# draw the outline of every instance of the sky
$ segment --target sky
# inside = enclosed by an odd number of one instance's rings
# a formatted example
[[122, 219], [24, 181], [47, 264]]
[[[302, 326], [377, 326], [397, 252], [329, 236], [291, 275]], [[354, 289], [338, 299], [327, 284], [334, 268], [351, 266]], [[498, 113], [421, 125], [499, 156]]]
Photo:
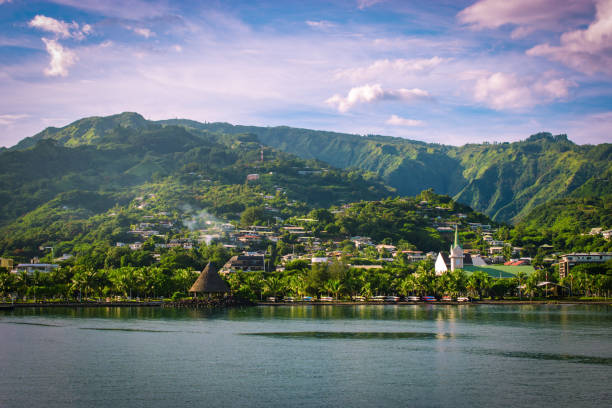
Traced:
[[391, 0], [283, 1], [56, 0], [52, 1], [0, 0], [0, 146], [9, 146], [50, 126], [62, 127], [82, 117], [110, 115], [126, 111], [137, 112], [152, 120], [176, 118], [259, 126], [288, 126], [362, 134], [379, 134], [437, 143], [456, 144], [522, 140], [537, 132], [564, 133], [579, 145], [612, 142], [612, 0], [483, 0], [395, 1]]

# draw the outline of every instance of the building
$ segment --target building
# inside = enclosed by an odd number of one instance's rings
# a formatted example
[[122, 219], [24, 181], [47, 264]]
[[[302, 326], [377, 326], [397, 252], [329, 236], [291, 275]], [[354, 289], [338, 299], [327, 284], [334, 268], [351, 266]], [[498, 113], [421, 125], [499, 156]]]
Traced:
[[0, 258], [0, 267], [4, 268], [10, 271], [11, 270], [12, 270], [14, 266], [14, 262], [13, 259], [7, 258]]
[[559, 274], [561, 278], [565, 277], [569, 274], [571, 267], [579, 264], [598, 263], [602, 263], [612, 259], [612, 253], [608, 252], [605, 253], [594, 252], [590, 253], [573, 253], [562, 255], [559, 264]]
[[238, 255], [231, 257], [229, 261], [224, 265], [220, 272], [220, 273], [225, 274], [232, 272], [243, 271], [265, 271], [265, 254], [246, 254]]
[[355, 236], [357, 237], [351, 237], [350, 239], [354, 244], [357, 249], [361, 249], [364, 247], [369, 246], [373, 246], [373, 242], [372, 242], [371, 238], [367, 237]]
[[460, 244], [458, 238], [458, 230], [456, 225], [455, 227], [455, 235], [454, 244], [450, 250], [450, 257], [449, 255], [451, 266], [451, 271], [455, 271], [457, 269], [463, 269], [463, 264], [464, 264], [463, 260], [464, 256], [463, 249]]
[[455, 234], [455, 240], [453, 245], [451, 245], [450, 252], [449, 254], [441, 252], [437, 256], [435, 264], [435, 272], [437, 276], [439, 276], [449, 271], [453, 271], [457, 269], [464, 269], [469, 266], [484, 266], [488, 264], [478, 255], [473, 255], [465, 252], [461, 246], [458, 239], [458, 232], [456, 229]]
[[208, 263], [197, 279], [189, 290], [190, 295], [191, 293], [197, 299], [198, 294], [203, 295], [205, 294], [209, 296], [214, 295], [221, 296], [231, 291], [227, 283], [221, 278], [216, 269], [211, 263]]
[[18, 264], [13, 271], [15, 273], [26, 272], [29, 274], [33, 274], [36, 272], [48, 273], [58, 268], [59, 266], [58, 264], [36, 263], [28, 263], [26, 264]]

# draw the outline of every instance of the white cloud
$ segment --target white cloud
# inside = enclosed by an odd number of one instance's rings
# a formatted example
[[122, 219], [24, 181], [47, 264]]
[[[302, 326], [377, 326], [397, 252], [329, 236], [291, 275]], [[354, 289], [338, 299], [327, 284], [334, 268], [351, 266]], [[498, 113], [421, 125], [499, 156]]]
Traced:
[[309, 26], [313, 28], [322, 29], [326, 29], [331, 28], [335, 26], [335, 24], [329, 21], [323, 20], [317, 21], [307, 20], [305, 23]]
[[82, 27], [76, 22], [67, 23], [67, 22], [42, 15], [36, 15], [28, 24], [30, 27], [55, 34], [56, 38], [72, 38], [80, 41], [93, 32], [92, 26], [88, 24], [84, 24]]
[[65, 39], [71, 38], [80, 41], [93, 32], [93, 28], [89, 24], [85, 24], [81, 27], [78, 23], [74, 22], [70, 23], [42, 15], [37, 15], [27, 24], [31, 27], [55, 34], [54, 39], [42, 38], [47, 51], [51, 57], [49, 66], [44, 71], [45, 76], [67, 76], [68, 72], [67, 68], [73, 65], [78, 59], [75, 53], [69, 49], [61, 45], [58, 41], [60, 38]]
[[378, 60], [366, 67], [346, 69], [340, 71], [335, 74], [336, 78], [347, 78], [353, 81], [360, 81], [377, 78], [389, 75], [401, 75], [431, 70], [446, 60], [437, 56], [431, 58], [415, 59], [396, 59], [392, 60], [386, 59]]
[[46, 49], [51, 58], [49, 65], [44, 71], [46, 76], [67, 76], [68, 72], [67, 68], [71, 66], [76, 62], [78, 58], [74, 52], [65, 48], [55, 40], [43, 38], [42, 39], [46, 46]]
[[12, 0], [0, 0], [0, 4], [3, 4], [12, 2]]
[[151, 29], [145, 28], [130, 28], [133, 32], [147, 39], [156, 34], [150, 30]]
[[348, 93], [346, 97], [337, 94], [327, 99], [326, 103], [338, 109], [338, 111], [343, 113], [348, 111], [355, 105], [359, 103], [369, 103], [381, 100], [407, 100], [426, 99], [430, 97], [429, 92], [417, 88], [411, 89], [384, 90], [379, 83], [374, 85], [366, 85], [352, 88]]
[[390, 125], [399, 126], [406, 126], [411, 127], [420, 126], [424, 125], [424, 122], [419, 120], [403, 118], [396, 115], [392, 115], [385, 123]]
[[480, 0], [460, 12], [457, 17], [463, 23], [476, 30], [497, 28], [507, 25], [517, 26], [511, 34], [513, 38], [523, 37], [539, 29], [557, 29], [561, 26], [560, 21], [568, 18], [572, 18], [592, 10], [592, 0], [573, 1], [569, 0]]
[[67, 38], [71, 37], [70, 28], [71, 28], [69, 24], [63, 21], [60, 21], [53, 18], [42, 15], [37, 15], [27, 24], [31, 27], [39, 29], [44, 31], [51, 32], [62, 38]]
[[26, 114], [3, 114], [5, 115], [0, 115], [0, 125], [9, 125], [13, 123], [18, 120], [28, 117], [30, 116]]
[[382, 2], [386, 0], [357, 0], [358, 8], [362, 10], [366, 8], [370, 7], [374, 5]]
[[612, 75], [612, 0], [599, 0], [597, 4], [597, 11], [595, 19], [587, 28], [566, 32], [560, 37], [560, 46], [552, 46], [547, 43], [538, 45], [527, 51], [527, 55], [534, 56], [543, 56], [562, 63], [578, 71], [589, 74], [600, 72]]
[[577, 84], [571, 81], [560, 78], [548, 78], [552, 75], [545, 75], [540, 79], [536, 81], [530, 81], [523, 79], [512, 73], [497, 72], [492, 74], [487, 73], [479, 78], [476, 82], [474, 89], [474, 97], [476, 101], [483, 103], [489, 107], [496, 110], [509, 110], [526, 108], [541, 103], [549, 102], [567, 97], [569, 93], [569, 89]]

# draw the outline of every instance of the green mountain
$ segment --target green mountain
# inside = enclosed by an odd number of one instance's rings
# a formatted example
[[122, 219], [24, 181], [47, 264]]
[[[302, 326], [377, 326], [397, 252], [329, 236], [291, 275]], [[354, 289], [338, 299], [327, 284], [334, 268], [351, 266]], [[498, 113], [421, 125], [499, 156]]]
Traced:
[[[318, 166], [326, 167], [325, 163], [349, 170], [358, 169], [365, 178], [375, 175], [402, 195], [415, 195], [423, 190], [431, 188], [488, 215], [495, 220], [517, 222], [538, 206], [552, 199], [568, 197], [595, 197], [612, 193], [612, 144], [590, 145], [576, 145], [564, 135], [536, 134], [523, 141], [512, 143], [472, 144], [456, 147], [375, 135], [364, 136], [286, 127], [235, 126], [227, 123], [204, 123], [181, 119], [151, 122], [134, 113], [126, 113], [116, 116], [85, 118], [61, 129], [51, 128], [24, 140], [9, 150], [13, 151], [31, 147], [41, 139], [52, 139], [65, 147], [81, 148], [88, 146], [106, 150], [144, 144], [157, 155], [167, 156], [170, 151], [180, 145], [192, 148], [203, 141], [231, 148], [234, 139], [238, 136], [253, 144], [252, 151], [258, 142], [277, 150], [295, 155], [305, 160], [318, 160]], [[174, 167], [156, 156], [141, 159], [128, 174], [133, 177], [152, 173], [166, 174]]]
[[612, 195], [600, 197], [576, 198], [571, 197], [560, 199], [552, 200], [537, 207], [526, 216], [517, 226], [534, 230], [550, 230], [557, 234], [563, 232], [569, 232], [577, 234], [588, 232], [592, 228], [603, 228], [604, 230], [612, 228]]
[[612, 193], [612, 144], [590, 145], [576, 145], [564, 135], [536, 134], [523, 141], [513, 143], [473, 144], [456, 147], [382, 136], [363, 136], [285, 127], [271, 127], [235, 126], [225, 123], [201, 123], [185, 120], [170, 120], [161, 122], [212, 132], [254, 134], [265, 144], [304, 158], [314, 158], [344, 168], [357, 168], [376, 173], [401, 194], [414, 195], [425, 189], [431, 188], [440, 193], [451, 195], [457, 200], [485, 213], [498, 221], [518, 221], [540, 204], [554, 198], [593, 196]]
[[[80, 120], [60, 129], [50, 128], [0, 153], [0, 252], [18, 249], [34, 254], [38, 245], [57, 240], [91, 241], [102, 237], [106, 240], [119, 239], [122, 234], [113, 232], [139, 219], [134, 213], [140, 211], [163, 212], [180, 219], [186, 208], [203, 209], [223, 219], [237, 220], [246, 208], [252, 206], [264, 208], [270, 216], [288, 217], [311, 209], [366, 199], [378, 199], [396, 194], [373, 175], [358, 171], [337, 170], [320, 161], [300, 159], [290, 154], [260, 145], [256, 137], [246, 134], [226, 135], [189, 131], [184, 127], [165, 125], [147, 121], [137, 114], [125, 113], [104, 118], [89, 118]], [[255, 174], [255, 180], [246, 181], [249, 174]], [[133, 210], [122, 212], [125, 206]], [[89, 235], [96, 229], [96, 236]]]

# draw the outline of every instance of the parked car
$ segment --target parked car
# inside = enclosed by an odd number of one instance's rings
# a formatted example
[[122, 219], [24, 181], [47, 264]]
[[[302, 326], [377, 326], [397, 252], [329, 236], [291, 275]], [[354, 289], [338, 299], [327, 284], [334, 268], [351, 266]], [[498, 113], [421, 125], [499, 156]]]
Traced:
[[438, 300], [433, 296], [423, 296], [423, 301], [430, 302], [435, 302]]
[[421, 300], [419, 296], [407, 296], [406, 299], [406, 301], [413, 302], [417, 302]]
[[384, 300], [386, 302], [396, 302], [400, 300], [401, 299], [397, 296], [386, 296]]
[[469, 297], [458, 297], [457, 300], [457, 302], [468, 302], [470, 301]]
[[320, 299], [320, 301], [325, 302], [332, 302], [333, 300], [333, 298], [328, 296], [321, 296]]

